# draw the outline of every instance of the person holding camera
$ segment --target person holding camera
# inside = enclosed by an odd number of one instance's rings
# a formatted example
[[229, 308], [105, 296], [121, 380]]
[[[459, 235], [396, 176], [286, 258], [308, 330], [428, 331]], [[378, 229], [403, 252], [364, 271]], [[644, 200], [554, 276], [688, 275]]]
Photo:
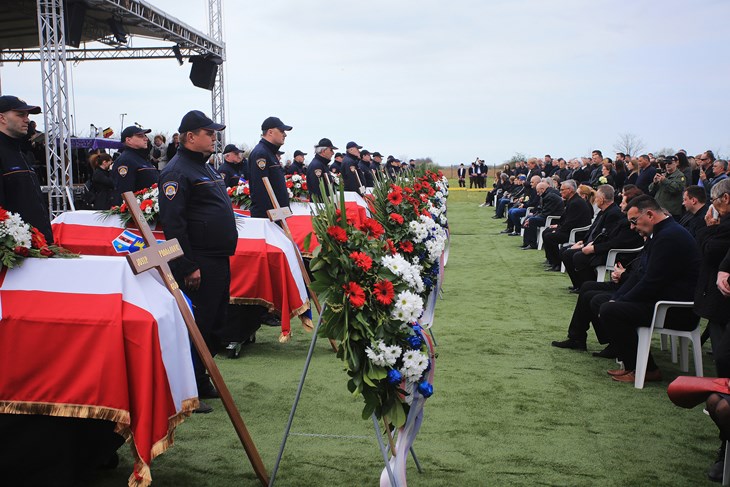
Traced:
[[678, 158], [675, 156], [668, 156], [665, 161], [665, 169], [656, 173], [651, 184], [649, 186], [649, 194], [654, 197], [657, 202], [661, 206], [673, 216], [675, 220], [679, 221], [682, 216], [682, 207], [683, 195], [686, 185], [686, 178], [683, 172], [677, 170], [678, 166]]

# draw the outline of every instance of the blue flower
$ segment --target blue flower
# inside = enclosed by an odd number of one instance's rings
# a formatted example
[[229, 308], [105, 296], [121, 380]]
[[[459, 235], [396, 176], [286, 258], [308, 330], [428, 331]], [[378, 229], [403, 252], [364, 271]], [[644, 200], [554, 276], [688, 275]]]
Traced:
[[417, 335], [412, 335], [407, 338], [407, 341], [412, 349], [420, 349], [423, 342], [422, 341], [421, 337]]
[[399, 384], [402, 380], [402, 376], [401, 374], [398, 370], [392, 369], [388, 371], [387, 375], [387, 379], [390, 384]]
[[439, 267], [438, 265], [434, 265], [431, 269], [431, 273], [435, 276], [437, 276], [439, 273]]
[[413, 326], [412, 324], [412, 328], [417, 334], [421, 333], [422, 329], [422, 328], [419, 324], [414, 322]]
[[419, 383], [417, 388], [419, 393], [425, 398], [429, 398], [433, 393], [433, 386], [426, 381], [422, 381], [424, 382]]
[[423, 283], [426, 288], [428, 288], [432, 287], [433, 283], [431, 279], [428, 277], [424, 277], [423, 279]]
[[425, 253], [419, 253], [418, 257], [422, 262], [425, 258]]

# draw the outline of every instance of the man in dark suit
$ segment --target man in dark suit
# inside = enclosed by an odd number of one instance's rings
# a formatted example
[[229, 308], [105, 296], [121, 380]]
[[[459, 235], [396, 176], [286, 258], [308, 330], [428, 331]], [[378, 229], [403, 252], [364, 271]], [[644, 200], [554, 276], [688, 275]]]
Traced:
[[[608, 370], [614, 381], [634, 383], [638, 343], [637, 326], [650, 326], [656, 302], [661, 300], [676, 301], [693, 301], [700, 265], [700, 254], [698, 245], [688, 231], [667, 215], [662, 208], [652, 197], [645, 195], [633, 199], [628, 203], [627, 216], [632, 226], [647, 239], [639, 269], [613, 296], [612, 300], [602, 305], [599, 312], [601, 322], [609, 334], [611, 344], [616, 347], [618, 357], [624, 364], [625, 370]], [[695, 327], [698, 319], [690, 308], [670, 310], [667, 316], [666, 326], [682, 330], [689, 330]], [[661, 381], [661, 374], [650, 353], [647, 366], [646, 381]]]
[[476, 168], [476, 164], [475, 162], [470, 165], [470, 166], [468, 170], [469, 180], [469, 189], [473, 188], [476, 183], [477, 179]]
[[683, 194], [683, 205], [686, 211], [679, 221], [680, 224], [689, 231], [692, 236], [696, 236], [697, 230], [706, 226], [705, 220], [705, 216], [709, 208], [709, 205], [706, 200], [706, 194], [705, 189], [697, 185], [692, 185], [687, 187]]
[[580, 197], [577, 193], [577, 186], [575, 180], [567, 180], [561, 184], [560, 192], [565, 202], [565, 209], [558, 223], [553, 225], [543, 231], [543, 246], [548, 266], [547, 271], [551, 271], [560, 272], [560, 267], [559, 246], [569, 240], [570, 234], [573, 229], [590, 225], [593, 215], [593, 210], [586, 200]]
[[[601, 265], [601, 258], [605, 263], [605, 254], [596, 253], [594, 244], [599, 244], [609, 236], [622, 220], [626, 220], [625, 216], [614, 202], [615, 194], [614, 188], [609, 185], [600, 185], [597, 190], [594, 202], [600, 210], [584, 238], [573, 245], [560, 251], [560, 257], [572, 282], [571, 292], [577, 293], [583, 283], [596, 278], [594, 265]], [[636, 233], [629, 230], [635, 237]]]
[[465, 180], [466, 176], [466, 169], [463, 163], [462, 162], [457, 170], [457, 172], [459, 187], [465, 188], [466, 186]]
[[540, 203], [537, 213], [533, 216], [529, 216], [523, 224], [524, 230], [523, 243], [522, 250], [537, 249], [537, 237], [539, 228], [545, 225], [545, 222], [548, 216], [561, 215], [564, 209], [563, 201], [559, 194], [554, 188], [550, 188], [546, 182], [542, 181], [536, 185], [536, 191], [540, 198]]
[[635, 183], [638, 188], [642, 190], [645, 194], [649, 194], [649, 187], [652, 183], [656, 174], [656, 168], [652, 165], [648, 155], [641, 155], [638, 160], [639, 170], [639, 174]]

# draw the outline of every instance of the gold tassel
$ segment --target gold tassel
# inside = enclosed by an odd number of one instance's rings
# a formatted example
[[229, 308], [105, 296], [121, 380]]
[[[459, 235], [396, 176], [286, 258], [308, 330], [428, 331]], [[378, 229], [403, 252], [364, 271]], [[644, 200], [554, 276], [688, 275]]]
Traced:
[[290, 333], [286, 334], [282, 332], [279, 337], [278, 341], [283, 344], [289, 342], [291, 338], [291, 334]]

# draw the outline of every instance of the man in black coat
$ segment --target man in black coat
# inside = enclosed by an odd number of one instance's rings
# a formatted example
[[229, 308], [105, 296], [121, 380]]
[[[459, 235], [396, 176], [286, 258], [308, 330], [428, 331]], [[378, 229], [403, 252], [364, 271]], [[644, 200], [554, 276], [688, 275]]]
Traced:
[[223, 176], [227, 187], [233, 187], [237, 186], [243, 174], [243, 156], [242, 151], [233, 144], [227, 144], [223, 151], [224, 159], [224, 163], [218, 168], [218, 172]]
[[352, 141], [347, 143], [346, 150], [347, 151], [343, 159], [342, 165], [341, 182], [345, 191], [352, 191], [362, 195], [363, 180], [363, 176], [359, 171], [358, 167], [360, 159], [360, 150], [363, 147]]
[[295, 150], [294, 155], [294, 159], [291, 165], [287, 168], [286, 175], [292, 175], [297, 174], [302, 176], [306, 175], [306, 169], [304, 163], [304, 156], [308, 154], [299, 150]]
[[378, 180], [382, 179], [382, 175], [383, 167], [381, 166], [383, 157], [378, 151], [372, 153], [372, 160], [370, 164], [370, 169], [371, 173], [374, 173], [374, 178]]
[[561, 184], [560, 192], [565, 202], [565, 210], [557, 224], [552, 225], [543, 231], [543, 248], [545, 252], [546, 259], [549, 266], [546, 270], [560, 272], [560, 265], [559, 246], [564, 243], [568, 242], [571, 231], [575, 228], [587, 226], [590, 224], [593, 217], [593, 209], [587, 202], [577, 194], [577, 186], [574, 180], [567, 180]]
[[18, 213], [26, 223], [36, 228], [43, 233], [48, 243], [53, 243], [53, 238], [48, 209], [41, 191], [38, 176], [26, 160], [21, 150], [21, 146], [28, 132], [30, 114], [40, 114], [40, 107], [30, 105], [15, 96], [6, 95], [0, 97], [0, 175], [0, 206], [11, 212]]
[[652, 183], [656, 174], [656, 168], [652, 165], [648, 155], [641, 155], [638, 160], [639, 172], [635, 185], [646, 194], [649, 194], [649, 187]]
[[697, 185], [692, 185], [687, 187], [683, 193], [683, 205], [686, 211], [679, 221], [680, 224], [689, 231], [691, 235], [695, 236], [700, 228], [705, 227], [705, 216], [709, 208], [708, 204], [705, 189]]
[[[613, 295], [612, 300], [602, 305], [600, 311], [601, 322], [610, 336], [610, 343], [616, 347], [618, 357], [624, 364], [626, 370], [609, 370], [609, 375], [616, 381], [633, 383], [635, 379], [636, 360], [638, 344], [637, 327], [650, 325], [656, 302], [661, 300], [676, 301], [693, 301], [701, 261], [698, 245], [692, 236], [672, 218], [666, 215], [661, 206], [650, 196], [644, 195], [633, 199], [628, 203], [627, 216], [632, 226], [647, 239], [639, 270]], [[692, 330], [697, 324], [698, 319], [691, 309], [673, 309], [668, 313], [665, 326], [681, 330]], [[645, 381], [661, 381], [661, 374], [650, 353], [646, 373]]]
[[554, 188], [550, 188], [546, 182], [542, 181], [536, 185], [535, 189], [540, 198], [540, 204], [535, 215], [528, 217], [523, 224], [524, 230], [523, 243], [522, 250], [537, 249], [537, 233], [540, 227], [544, 226], [548, 216], [558, 216], [562, 214], [564, 210], [564, 206], [563, 201], [560, 195]]
[[362, 177], [362, 183], [364, 187], [374, 187], [374, 176], [371, 170], [371, 156], [370, 152], [366, 150], [362, 150], [360, 153], [360, 160], [358, 164], [358, 169]]
[[338, 147], [334, 147], [330, 139], [322, 138], [315, 147], [315, 155], [307, 168], [307, 172], [306, 179], [308, 191], [313, 201], [321, 201], [322, 197], [320, 186], [320, 181], [324, 182], [325, 193], [329, 196], [330, 191], [328, 182], [331, 183], [330, 179], [322, 179], [330, 177], [327, 169], [329, 162]]
[[[234, 216], [224, 180], [206, 161], [213, 151], [217, 131], [223, 130], [226, 126], [215, 123], [200, 111], [194, 110], [183, 116], [179, 129], [181, 143], [176, 154], [163, 170], [160, 177], [160, 194], [159, 198], [160, 218], [167, 240], [177, 238], [185, 255], [173, 261], [170, 265], [177, 282], [192, 302], [197, 325], [212, 355], [216, 354], [221, 339], [220, 332], [226, 325], [230, 283], [230, 266], [229, 257], [234, 254], [238, 237]], [[200, 398], [215, 398], [219, 396], [207, 375], [201, 359], [193, 347], [193, 364]], [[200, 412], [209, 412], [213, 409], [201, 402]]]
[[343, 158], [343, 154], [338, 152], [334, 156], [334, 160], [331, 164], [330, 167], [330, 171], [334, 174], [339, 175], [341, 174]]
[[466, 186], [465, 180], [467, 171], [463, 163], [462, 162], [457, 170], [457, 174], [459, 187], [465, 188]]
[[277, 117], [267, 117], [262, 124], [262, 138], [252, 151], [249, 157], [250, 171], [250, 178], [249, 183], [251, 199], [251, 216], [255, 218], [267, 218], [267, 210], [273, 209], [273, 205], [264, 185], [262, 177], [268, 177], [279, 206], [284, 207], [289, 207], [289, 199], [284, 172], [280, 160], [279, 149], [284, 143], [288, 132], [293, 128], [285, 124]]
[[[609, 185], [602, 185], [597, 189], [594, 202], [600, 210], [583, 239], [576, 242], [573, 246], [560, 250], [560, 257], [572, 282], [571, 292], [577, 293], [583, 283], [596, 278], [595, 267], [605, 262], [605, 254], [596, 252], [595, 245], [600, 245], [604, 240], [608, 240], [621, 221], [627, 221], [625, 216], [614, 202], [615, 194], [614, 188]], [[638, 237], [637, 233], [627, 229], [632, 236]]]
[[120, 155], [113, 164], [112, 175], [115, 184], [113, 199], [113, 205], [121, 205], [121, 194], [129, 191], [136, 192], [148, 188], [157, 183], [159, 178], [159, 171], [149, 161], [149, 140], [146, 134], [150, 133], [151, 129], [143, 129], [136, 126], [129, 126], [122, 131], [121, 140], [124, 146]]

